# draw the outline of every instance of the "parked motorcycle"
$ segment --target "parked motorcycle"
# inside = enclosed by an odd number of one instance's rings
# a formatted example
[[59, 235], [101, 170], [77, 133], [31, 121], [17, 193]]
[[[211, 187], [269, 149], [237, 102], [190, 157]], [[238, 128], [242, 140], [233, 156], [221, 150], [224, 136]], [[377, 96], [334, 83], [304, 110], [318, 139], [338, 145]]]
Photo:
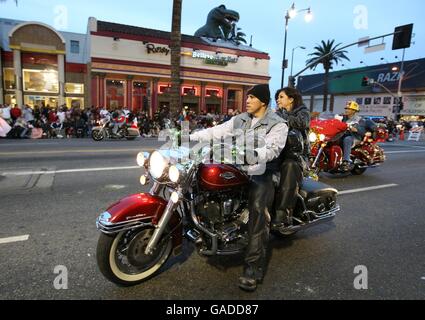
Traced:
[[[312, 145], [310, 160], [310, 168], [312, 172], [316, 177], [322, 171], [334, 174], [339, 173], [345, 173], [341, 168], [343, 160], [343, 150], [341, 146], [341, 139], [349, 128], [347, 124], [338, 119], [322, 119], [312, 120], [309, 138]], [[386, 141], [388, 134], [387, 130], [378, 126], [375, 132], [367, 132], [362, 141], [352, 148], [350, 157], [354, 165], [351, 174], [356, 175], [362, 175], [368, 168], [377, 167], [385, 161], [384, 150], [376, 143]]]
[[118, 128], [117, 133], [114, 135], [112, 131], [114, 126], [109, 116], [104, 118], [100, 119], [98, 126], [92, 128], [92, 132], [91, 137], [92, 135], [93, 140], [98, 141], [109, 138], [118, 139], [122, 139], [124, 138], [128, 140], [135, 140], [140, 134], [137, 124], [136, 125], [132, 124], [126, 122]]
[[[243, 252], [248, 243], [247, 225], [249, 217], [247, 191], [250, 178], [233, 162], [211, 163], [211, 150], [217, 147], [201, 147], [197, 152], [184, 148], [155, 151], [151, 154], [140, 152], [137, 157], [138, 164], [146, 169], [140, 180], [141, 185], [147, 185], [151, 177], [154, 183], [149, 193], [139, 193], [128, 196], [111, 205], [96, 220], [97, 229], [101, 232], [97, 246], [97, 264], [102, 274], [113, 283], [126, 286], [137, 284], [155, 275], [172, 254], [180, 254], [184, 236], [195, 243], [199, 253], [204, 256], [229, 255]], [[298, 231], [332, 219], [340, 209], [337, 203], [337, 190], [322, 183], [306, 178], [297, 196], [297, 203], [293, 218], [293, 225], [271, 231], [281, 236], [288, 236]], [[232, 154], [242, 154], [237, 150], [233, 149]], [[279, 180], [275, 176], [275, 187]]]

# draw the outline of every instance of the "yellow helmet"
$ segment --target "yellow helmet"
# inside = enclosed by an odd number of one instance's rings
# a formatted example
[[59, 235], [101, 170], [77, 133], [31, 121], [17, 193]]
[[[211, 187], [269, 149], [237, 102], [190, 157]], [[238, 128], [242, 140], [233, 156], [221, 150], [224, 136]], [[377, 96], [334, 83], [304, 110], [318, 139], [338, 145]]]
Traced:
[[348, 101], [346, 105], [345, 109], [350, 109], [355, 111], [358, 112], [360, 111], [360, 107], [359, 107], [358, 103], [357, 103], [353, 101]]

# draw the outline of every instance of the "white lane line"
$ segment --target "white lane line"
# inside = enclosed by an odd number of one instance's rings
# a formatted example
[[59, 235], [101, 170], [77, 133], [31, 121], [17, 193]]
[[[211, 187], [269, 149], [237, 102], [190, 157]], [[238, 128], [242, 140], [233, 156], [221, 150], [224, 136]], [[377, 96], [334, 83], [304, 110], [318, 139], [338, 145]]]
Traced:
[[33, 171], [11, 172], [3, 172], [2, 175], [5, 176], [19, 176], [24, 175], [45, 174], [51, 174], [72, 173], [90, 172], [105, 171], [127, 170], [131, 170], [139, 168], [141, 168], [138, 166], [129, 166], [125, 167], [111, 167], [93, 168], [75, 169], [71, 169], [47, 171]]
[[74, 154], [83, 153], [87, 154], [106, 153], [131, 152], [138, 151], [148, 151], [152, 149], [146, 149], [135, 147], [134, 148], [120, 149], [101, 149], [93, 150], [85, 149], [65, 150], [43, 151], [30, 151], [8, 152], [0, 152], [0, 156], [11, 156], [32, 155], [36, 155], [40, 154], [44, 155], [59, 154], [71, 154], [76, 153]]
[[387, 188], [396, 187], [399, 185], [395, 184], [385, 184], [387, 185], [382, 185], [369, 187], [356, 189], [341, 191], [338, 192], [338, 195], [340, 195], [356, 193], [364, 192], [374, 190], [382, 189]]
[[402, 150], [404, 151], [384, 151], [384, 154], [394, 154], [411, 153], [418, 153], [425, 152], [425, 150], [412, 150], [408, 151]]
[[24, 241], [28, 240], [29, 236], [30, 235], [21, 235], [23, 236], [19, 236], [4, 238], [0, 238], [0, 244], [12, 243], [15, 242]]
[[386, 147], [401, 147], [412, 148], [425, 149], [425, 147], [423, 146], [410, 145], [396, 144], [390, 144], [382, 146], [385, 148]]

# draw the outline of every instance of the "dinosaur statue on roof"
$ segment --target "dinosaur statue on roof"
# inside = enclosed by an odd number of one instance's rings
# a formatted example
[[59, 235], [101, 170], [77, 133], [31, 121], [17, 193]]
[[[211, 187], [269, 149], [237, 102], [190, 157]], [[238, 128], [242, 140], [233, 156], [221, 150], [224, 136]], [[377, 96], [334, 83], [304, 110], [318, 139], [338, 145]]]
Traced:
[[205, 37], [219, 39], [228, 40], [232, 36], [231, 34], [234, 27], [235, 23], [239, 21], [239, 13], [235, 11], [227, 9], [224, 5], [220, 5], [210, 11], [207, 17], [207, 20], [205, 25], [197, 30], [194, 35], [197, 37]]

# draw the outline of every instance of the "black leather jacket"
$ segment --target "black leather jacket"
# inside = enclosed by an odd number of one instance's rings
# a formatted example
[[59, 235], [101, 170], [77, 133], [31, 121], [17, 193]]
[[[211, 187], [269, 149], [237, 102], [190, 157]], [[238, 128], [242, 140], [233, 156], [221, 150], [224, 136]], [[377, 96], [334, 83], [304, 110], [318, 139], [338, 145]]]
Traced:
[[[285, 157], [291, 157], [291, 159], [294, 155], [296, 159], [300, 154], [307, 160], [310, 153], [310, 143], [308, 138], [310, 127], [311, 116], [309, 111], [305, 105], [302, 106], [288, 113], [285, 109], [279, 109], [275, 112], [287, 122], [288, 128], [288, 140], [284, 149]], [[296, 141], [300, 139], [303, 141]]]

